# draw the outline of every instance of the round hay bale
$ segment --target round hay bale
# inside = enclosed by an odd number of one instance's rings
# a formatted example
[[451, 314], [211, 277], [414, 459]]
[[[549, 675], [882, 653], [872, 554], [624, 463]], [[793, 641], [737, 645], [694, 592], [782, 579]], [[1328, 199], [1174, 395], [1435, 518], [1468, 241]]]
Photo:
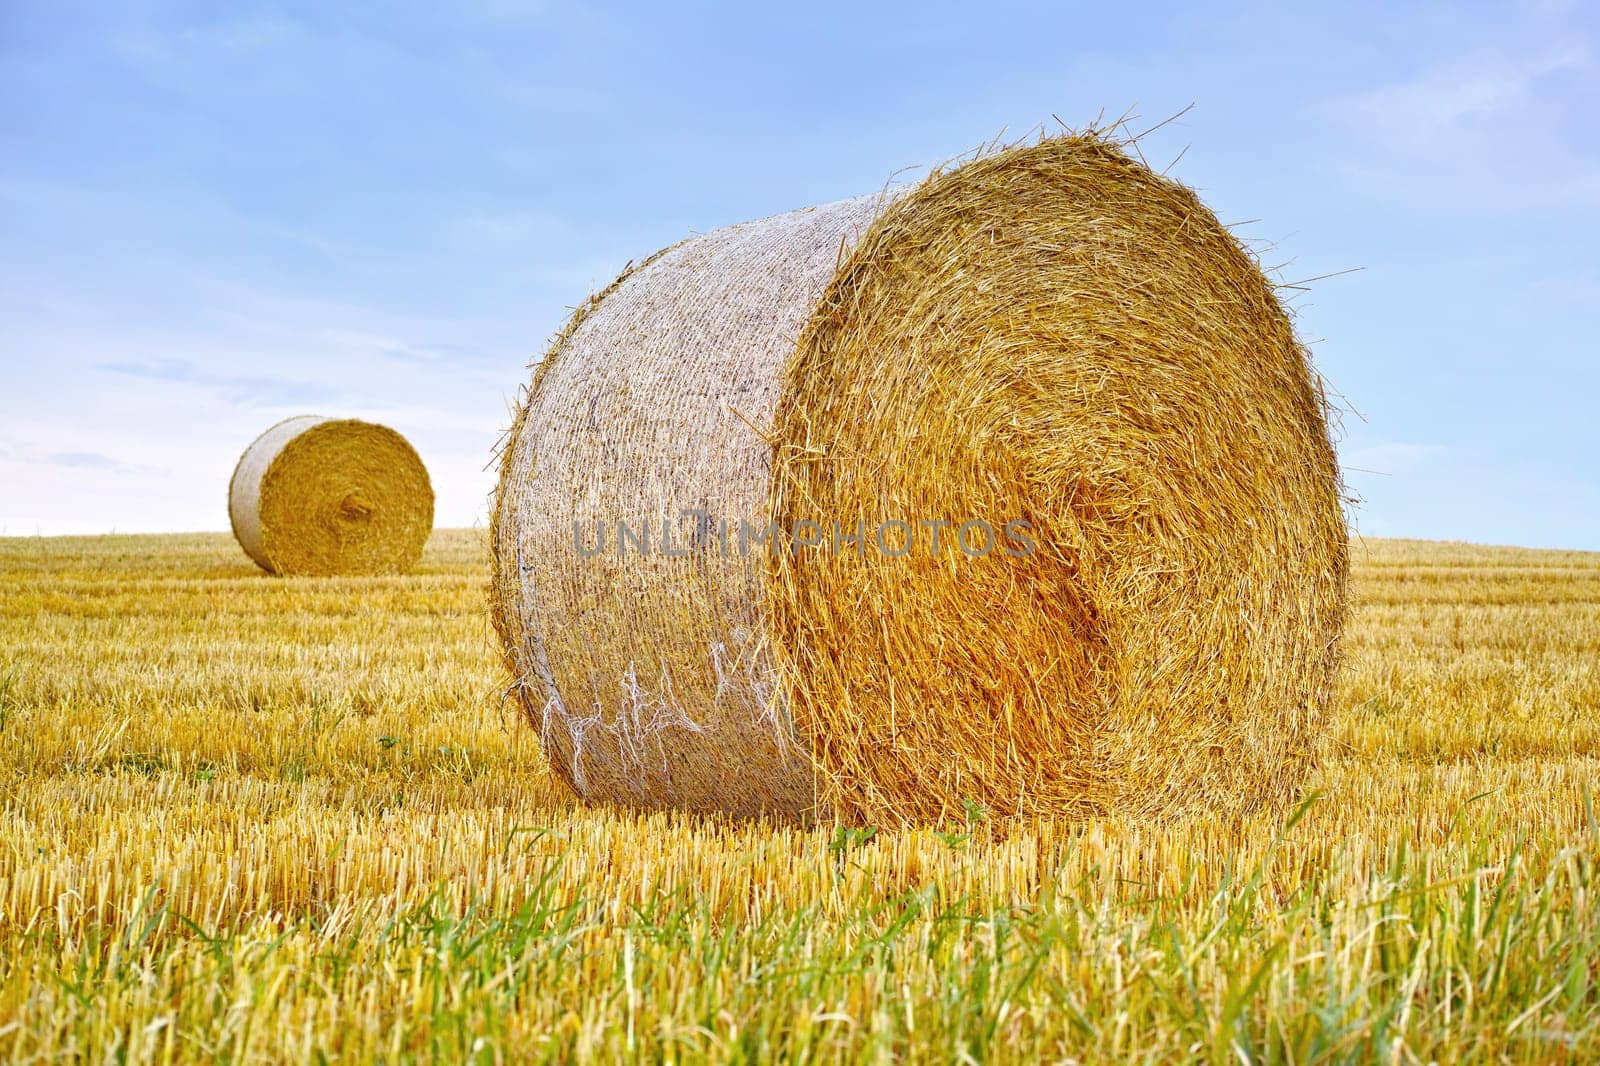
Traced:
[[1008, 149], [935, 174], [919, 186], [737, 225], [686, 240], [631, 268], [581, 308], [538, 365], [505, 447], [491, 531], [496, 625], [522, 701], [557, 773], [585, 798], [631, 804], [897, 824], [957, 817], [971, 801], [1002, 817], [1240, 811], [1285, 795], [1313, 755], [1331, 687], [1345, 598], [1347, 535], [1323, 389], [1258, 263], [1187, 188], [1156, 174], [1100, 135], [1085, 133]]
[[274, 574], [315, 576], [396, 574], [411, 570], [418, 562], [432, 527], [434, 498], [426, 468], [405, 438], [388, 427], [357, 420], [298, 415], [270, 427], [245, 450], [230, 481], [229, 508], [234, 535], [249, 556], [264, 569]]

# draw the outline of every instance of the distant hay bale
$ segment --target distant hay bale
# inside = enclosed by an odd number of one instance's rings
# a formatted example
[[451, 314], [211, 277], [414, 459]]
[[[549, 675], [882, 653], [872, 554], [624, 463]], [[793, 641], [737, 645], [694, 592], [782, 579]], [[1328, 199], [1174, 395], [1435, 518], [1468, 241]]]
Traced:
[[391, 428], [357, 420], [301, 416], [281, 421], [259, 436], [241, 456], [230, 483], [229, 500], [233, 533], [248, 555], [267, 572], [311, 576], [396, 574], [415, 567], [432, 528], [434, 499], [427, 471], [411, 445]]
[[915, 188], [816, 207], [691, 237], [632, 267], [580, 309], [538, 366], [505, 447], [491, 533], [496, 624], [523, 703], [557, 772], [583, 797], [626, 804], [898, 824], [958, 817], [969, 800], [1003, 817], [1240, 811], [1287, 794], [1313, 755], [1330, 690], [1344, 605], [1348, 544], [1322, 386], [1260, 266], [1188, 189], [1156, 174], [1100, 135], [1085, 133], [1005, 150], [935, 174]]

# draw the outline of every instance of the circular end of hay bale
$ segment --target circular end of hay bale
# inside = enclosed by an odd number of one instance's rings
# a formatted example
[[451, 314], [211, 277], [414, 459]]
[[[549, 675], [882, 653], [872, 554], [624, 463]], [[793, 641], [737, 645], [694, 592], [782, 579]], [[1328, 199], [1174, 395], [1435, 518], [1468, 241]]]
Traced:
[[944, 820], [978, 802], [998, 817], [1239, 811], [1282, 796], [1302, 777], [1330, 696], [1344, 602], [1348, 544], [1321, 386], [1257, 262], [1193, 195], [1092, 134], [1006, 150], [933, 176], [909, 192], [831, 204], [696, 236], [645, 260], [583, 306], [540, 365], [507, 443], [491, 528], [495, 621], [524, 706], [557, 773], [585, 798], [630, 804], [892, 824]]
[[374, 575], [405, 573], [416, 566], [432, 528], [434, 499], [427, 471], [412, 446], [391, 428], [358, 420], [299, 416], [277, 424], [261, 435], [242, 455], [230, 484], [230, 516], [235, 535], [249, 556], [270, 573], [301, 576]]
[[1250, 807], [1298, 781], [1329, 693], [1345, 593], [1347, 537], [1322, 394], [1271, 286], [1256, 263], [1187, 188], [1160, 177], [1110, 144], [1076, 137], [1000, 154], [938, 176], [885, 210], [824, 293], [784, 375], [774, 429], [771, 513], [782, 528], [807, 519], [911, 523], [915, 538], [903, 557], [875, 551], [772, 553], [767, 572], [774, 645], [783, 651], [787, 705], [820, 770], [824, 802], [850, 818], [876, 822], [958, 817], [967, 799], [1007, 814], [1151, 814]]

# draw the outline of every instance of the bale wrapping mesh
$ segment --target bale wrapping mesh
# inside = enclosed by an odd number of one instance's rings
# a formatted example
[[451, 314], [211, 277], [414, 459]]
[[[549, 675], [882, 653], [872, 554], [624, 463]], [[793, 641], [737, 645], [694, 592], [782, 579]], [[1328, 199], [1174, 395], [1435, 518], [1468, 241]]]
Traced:
[[311, 576], [397, 574], [416, 566], [432, 527], [434, 497], [426, 470], [411, 444], [391, 428], [358, 420], [300, 416], [275, 424], [252, 443], [239, 460], [230, 483], [229, 508], [234, 535], [249, 556], [267, 572]]
[[1321, 385], [1259, 265], [1191, 193], [1092, 133], [1010, 149], [935, 174], [919, 186], [738, 225], [686, 240], [633, 267], [581, 308], [538, 366], [505, 448], [491, 532], [496, 623], [517, 690], [555, 769], [582, 797], [632, 804], [899, 824], [947, 819], [975, 801], [1001, 816], [1242, 810], [1286, 794], [1312, 757], [1330, 689], [1344, 607], [1347, 541]]

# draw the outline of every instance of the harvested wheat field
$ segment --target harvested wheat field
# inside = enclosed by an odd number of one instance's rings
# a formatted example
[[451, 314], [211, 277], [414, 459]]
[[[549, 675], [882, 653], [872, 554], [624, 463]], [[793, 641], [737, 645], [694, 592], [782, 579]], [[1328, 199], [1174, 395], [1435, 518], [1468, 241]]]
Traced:
[[264, 578], [227, 535], [0, 540], [0, 1060], [114, 1058], [120, 1061], [531, 1060], [885, 1061], [896, 1058], [1136, 1061], [1585, 1061], [1600, 1056], [1600, 823], [1600, 555], [1393, 541], [1352, 546], [1351, 612], [1328, 730], [1332, 749], [1301, 799], [1232, 819], [1212, 814], [1152, 823], [1028, 821], [993, 834], [980, 808], [918, 830], [818, 827], [581, 805], [543, 768], [535, 732], [517, 722], [485, 606], [487, 538], [480, 532], [437, 532], [412, 575], [282, 581]]

